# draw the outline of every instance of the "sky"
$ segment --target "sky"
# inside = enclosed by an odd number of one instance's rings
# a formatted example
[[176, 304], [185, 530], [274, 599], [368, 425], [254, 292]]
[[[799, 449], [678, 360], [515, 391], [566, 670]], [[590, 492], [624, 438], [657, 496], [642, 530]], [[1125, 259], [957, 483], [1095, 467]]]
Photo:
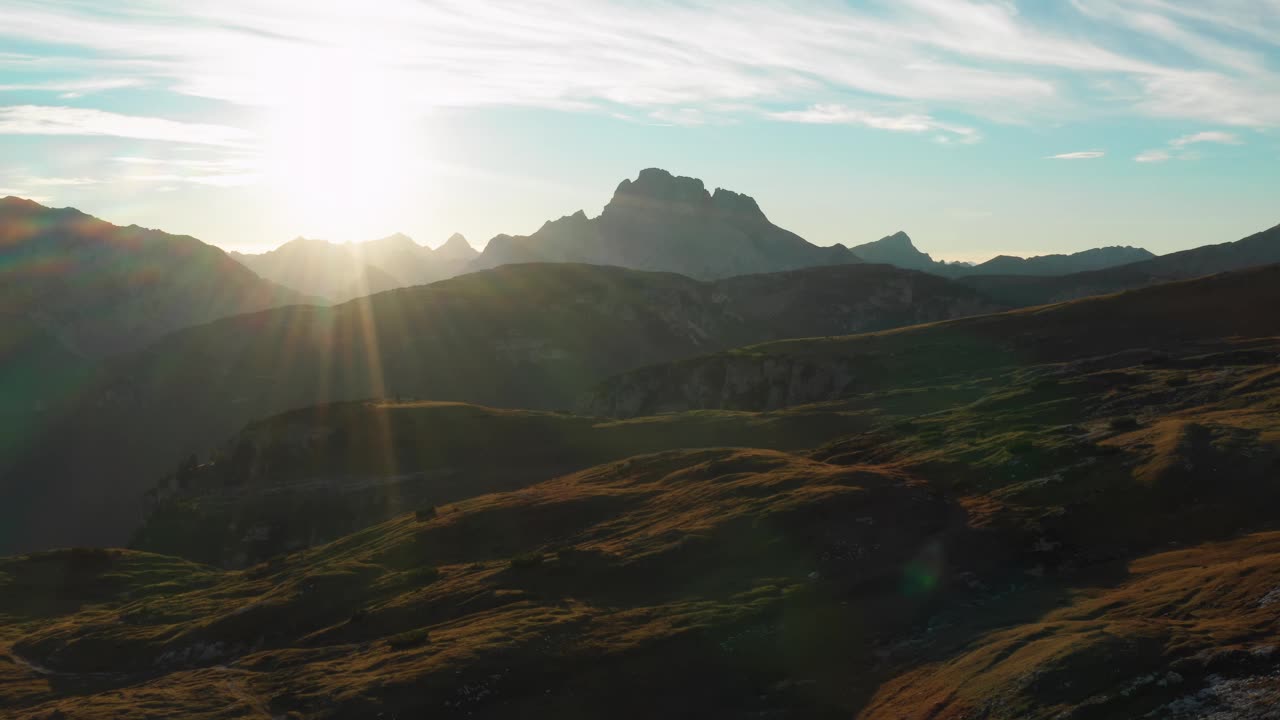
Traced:
[[497, 233], [523, 234], [579, 209], [597, 215], [621, 180], [655, 166], [753, 196], [772, 221], [818, 244], [857, 245], [903, 229], [936, 258], [979, 261], [1000, 253], [1030, 255], [1134, 244], [1159, 253], [1237, 239], [1280, 222], [1280, 0], [851, 0], [698, 2], [558, 0], [221, 0], [205, 3], [146, 0], [0, 0], [0, 193], [83, 210], [113, 222], [161, 228], [235, 250], [261, 251], [300, 235], [353, 242], [403, 232], [431, 246], [460, 231], [478, 248]]

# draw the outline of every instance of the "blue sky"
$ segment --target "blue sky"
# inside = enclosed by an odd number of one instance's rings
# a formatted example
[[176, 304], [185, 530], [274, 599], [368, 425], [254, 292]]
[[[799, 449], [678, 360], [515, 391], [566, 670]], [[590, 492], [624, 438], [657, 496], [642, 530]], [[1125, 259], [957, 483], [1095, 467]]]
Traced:
[[583, 209], [595, 215], [620, 180], [653, 165], [755, 196], [771, 219], [819, 244], [867, 242], [903, 228], [936, 257], [979, 260], [998, 253], [1036, 254], [1128, 243], [1160, 252], [1231, 240], [1280, 222], [1280, 0], [867, 0], [863, 2], [598, 2], [550, 0], [487, 4], [472, 0], [221, 0], [214, 2], [0, 0], [0, 192], [76, 207], [110, 220], [190, 234], [230, 249], [268, 248], [300, 234], [343, 240], [369, 239], [401, 230], [432, 246], [458, 230], [479, 245], [498, 232], [529, 233], [545, 220]]

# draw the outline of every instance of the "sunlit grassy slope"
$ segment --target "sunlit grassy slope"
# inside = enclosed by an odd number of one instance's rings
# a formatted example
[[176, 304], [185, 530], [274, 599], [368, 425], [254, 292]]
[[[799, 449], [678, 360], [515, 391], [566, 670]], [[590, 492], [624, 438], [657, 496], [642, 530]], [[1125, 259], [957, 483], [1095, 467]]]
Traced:
[[620, 421], [541, 411], [498, 409], [459, 403], [382, 401], [335, 404], [295, 411], [250, 425], [200, 467], [177, 467], [149, 493], [154, 506], [133, 543], [138, 547], [235, 567], [286, 550], [321, 542], [406, 512], [485, 493], [518, 488], [607, 461], [670, 449], [734, 445], [791, 450], [870, 428], [880, 420], [874, 413], [813, 408], [779, 413], [697, 412]]

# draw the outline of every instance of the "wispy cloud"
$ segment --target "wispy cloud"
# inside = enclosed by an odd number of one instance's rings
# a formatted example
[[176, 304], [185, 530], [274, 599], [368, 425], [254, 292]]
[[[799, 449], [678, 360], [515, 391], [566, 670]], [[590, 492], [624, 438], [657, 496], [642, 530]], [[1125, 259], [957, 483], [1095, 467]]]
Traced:
[[1161, 162], [1173, 159], [1196, 159], [1199, 155], [1186, 149], [1188, 146], [1201, 143], [1211, 143], [1231, 145], [1239, 145], [1244, 143], [1236, 134], [1220, 131], [1203, 131], [1182, 136], [1169, 141], [1166, 148], [1152, 149], [1139, 154], [1134, 159], [1138, 162], [1146, 163]]
[[262, 181], [262, 175], [255, 173], [221, 174], [189, 175], [175, 174], [152, 174], [142, 173], [122, 176], [118, 180], [131, 182], [154, 183], [185, 183], [219, 187], [234, 187], [254, 185]]
[[1064, 153], [1048, 156], [1047, 159], [1071, 160], [1094, 159], [1105, 157], [1105, 151], [1099, 150], [1091, 150], [1087, 151], [1080, 151]]
[[179, 122], [161, 118], [127, 115], [93, 109], [52, 106], [21, 105], [0, 108], [0, 134], [109, 136], [114, 137], [230, 147], [243, 147], [252, 136], [245, 131], [227, 126]]
[[[0, 11], [0, 36], [92, 51], [97, 66], [130, 67], [134, 78], [187, 94], [253, 106], [287, 104], [291, 89], [315, 77], [337, 78], [336, 97], [345, 86], [378, 79], [406, 109], [516, 105], [614, 112], [620, 107], [686, 124], [710, 103], [735, 103], [752, 113], [778, 107], [861, 106], [868, 98], [914, 103], [923, 119], [956, 113], [1002, 122], [1024, 122], [1087, 115], [1099, 108], [1252, 127], [1280, 126], [1280, 76], [1266, 44], [1280, 42], [1275, 0], [1225, 0], [1209, 10], [1197, 0], [1073, 0], [1071, 4], [1008, 0], [877, 0], [860, 4], [745, 1], [730, 6], [704, 0], [643, 3], [549, 0], [511, 5], [449, 0], [326, 1], [244, 0], [165, 5], [143, 0], [117, 0], [106, 13], [88, 4], [10, 0]], [[850, 122], [887, 131], [903, 127], [873, 118]]]
[[143, 80], [136, 78], [89, 78], [76, 80], [65, 80], [25, 83], [0, 84], [0, 92], [41, 92], [56, 93], [60, 98], [67, 99], [78, 98], [88, 94], [125, 88], [138, 87], [146, 84]]
[[1135, 156], [1134, 161], [1141, 163], [1158, 163], [1170, 160], [1173, 157], [1169, 151], [1161, 149], [1154, 149], [1145, 151]]
[[1179, 137], [1169, 142], [1172, 147], [1183, 147], [1197, 143], [1213, 143], [1235, 145], [1243, 144], [1238, 136], [1232, 133], [1216, 131], [1205, 131]]
[[817, 104], [805, 109], [767, 113], [768, 117], [781, 121], [817, 124], [838, 124], [855, 125], [884, 130], [913, 133], [938, 132], [951, 135], [963, 142], [977, 142], [981, 135], [973, 128], [942, 122], [928, 115], [914, 113], [897, 115], [879, 114], [839, 104]]

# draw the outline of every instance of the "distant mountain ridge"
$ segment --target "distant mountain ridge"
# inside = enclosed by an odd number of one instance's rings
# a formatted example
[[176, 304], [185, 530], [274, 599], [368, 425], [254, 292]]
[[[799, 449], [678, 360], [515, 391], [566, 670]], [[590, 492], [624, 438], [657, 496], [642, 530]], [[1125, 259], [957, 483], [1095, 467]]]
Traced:
[[1054, 254], [1025, 258], [1008, 255], [1001, 255], [976, 265], [936, 261], [928, 254], [917, 249], [907, 233], [900, 231], [880, 240], [853, 247], [850, 251], [867, 262], [890, 264], [900, 268], [918, 270], [951, 277], [986, 275], [1022, 275], [1039, 276], [1062, 275], [1128, 264], [1157, 257], [1145, 249], [1125, 246], [1095, 248], [1071, 254]]
[[752, 197], [721, 188], [709, 193], [700, 179], [677, 176], [658, 168], [643, 169], [635, 180], [623, 180], [599, 217], [590, 218], [582, 211], [546, 223], [530, 236], [498, 235], [468, 269], [479, 270], [520, 262], [580, 262], [676, 273], [703, 280], [733, 276], [857, 262], [859, 258], [842, 245], [819, 247], [770, 222]]
[[1236, 241], [1203, 246], [1114, 267], [1050, 277], [996, 275], [985, 277], [963, 277], [960, 282], [976, 289], [997, 301], [1016, 306], [1039, 305], [1122, 291], [1162, 283], [1280, 263], [1280, 225]]
[[437, 249], [420, 245], [404, 234], [398, 233], [384, 238], [360, 243], [341, 243], [298, 237], [271, 251], [258, 254], [231, 253], [232, 257], [260, 275], [286, 286], [336, 302], [342, 302], [353, 298], [402, 287], [425, 284], [460, 274], [479, 254], [462, 235], [456, 233]]
[[1104, 269], [1152, 259], [1158, 256], [1142, 248], [1127, 246], [1108, 246], [1067, 254], [1054, 254], [1024, 258], [1006, 255], [1001, 255], [968, 269], [963, 275], [1028, 275], [1043, 276], [1060, 275]]

